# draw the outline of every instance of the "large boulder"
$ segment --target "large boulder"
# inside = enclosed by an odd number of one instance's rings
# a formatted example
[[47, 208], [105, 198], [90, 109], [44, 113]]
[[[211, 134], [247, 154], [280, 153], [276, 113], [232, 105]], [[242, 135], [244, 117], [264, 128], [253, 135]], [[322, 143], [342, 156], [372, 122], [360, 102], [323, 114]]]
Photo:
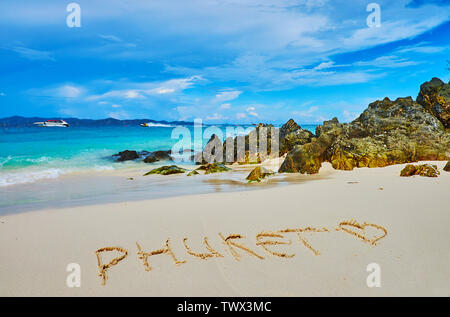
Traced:
[[292, 119], [289, 119], [280, 129], [279, 135], [280, 139], [280, 147], [279, 152], [280, 156], [281, 156], [290, 151], [297, 145], [302, 145], [308, 143], [310, 143], [314, 135], [313, 133], [307, 130], [303, 129]]
[[[223, 147], [222, 142], [219, 137], [215, 134], [213, 134], [210, 138], [202, 152], [198, 153], [196, 157], [196, 162], [199, 163], [204, 164], [216, 162], [223, 162]], [[198, 155], [202, 155], [199, 158]]]
[[370, 104], [368, 108], [359, 117], [344, 128], [345, 132], [342, 137], [338, 138], [327, 151], [327, 158], [336, 169], [346, 169], [350, 170], [356, 167], [381, 167], [394, 164], [399, 164], [421, 160], [445, 160], [450, 144], [450, 138], [440, 121], [409, 97], [391, 101], [387, 98]]
[[419, 94], [416, 100], [421, 105], [439, 119], [446, 128], [450, 128], [450, 83], [445, 84], [443, 81], [437, 78], [433, 78], [432, 80], [421, 85]]
[[152, 163], [160, 161], [169, 160], [171, 160], [171, 152], [170, 150], [168, 151], [158, 151], [152, 152], [146, 156], [143, 162], [148, 163]]
[[[272, 125], [260, 123], [248, 135], [239, 135], [233, 138], [232, 137], [228, 137], [223, 144], [223, 154], [224, 158], [223, 161], [229, 163], [237, 162], [241, 164], [254, 164], [259, 163], [270, 157], [279, 154], [272, 151], [273, 148], [279, 148], [279, 138], [277, 138], [275, 134], [279, 134], [279, 130]], [[272, 138], [272, 133], [274, 133], [274, 140]], [[272, 144], [273, 141], [277, 142], [277, 144]]]
[[115, 157], [117, 161], [121, 162], [124, 161], [133, 160], [139, 158], [139, 154], [135, 151], [126, 150], [121, 152], [120, 152], [117, 154], [113, 155], [113, 157]]
[[312, 138], [310, 143], [308, 143], [301, 145], [297, 145], [289, 152], [279, 170], [279, 172], [300, 173], [314, 174], [318, 172], [321, 166], [321, 163], [327, 160], [327, 151], [339, 136], [343, 134], [343, 131], [346, 126], [339, 123], [336, 117], [331, 120], [325, 121], [323, 125], [316, 128], [316, 137]]
[[154, 169], [143, 175], [146, 176], [154, 174], [167, 175], [168, 175], [185, 173], [187, 170], [183, 168], [179, 167], [175, 165], [170, 165], [172, 166], [164, 166], [157, 168]]

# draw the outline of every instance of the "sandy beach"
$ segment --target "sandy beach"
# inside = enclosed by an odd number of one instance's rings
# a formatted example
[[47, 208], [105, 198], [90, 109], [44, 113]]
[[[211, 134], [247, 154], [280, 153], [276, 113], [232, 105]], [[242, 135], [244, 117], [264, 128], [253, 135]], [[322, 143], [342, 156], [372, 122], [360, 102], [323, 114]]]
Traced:
[[[450, 296], [450, 277], [448, 273], [450, 230], [450, 195], [450, 173], [441, 170], [446, 162], [429, 162], [438, 165], [441, 174], [436, 178], [398, 176], [404, 165], [395, 165], [382, 168], [358, 168], [351, 171], [335, 171], [329, 163], [324, 163], [318, 176], [310, 176], [311, 180], [286, 186], [259, 186], [258, 190], [223, 192], [65, 208], [54, 208], [0, 216], [0, 296], [291, 296]], [[120, 247], [128, 252], [125, 258], [107, 269], [105, 286], [100, 276], [95, 251], [106, 247]], [[81, 287], [67, 287], [67, 265], [75, 262], [81, 267]], [[368, 287], [366, 281], [368, 275], [367, 266], [375, 262], [381, 269], [381, 287]], [[124, 253], [114, 251], [100, 253], [102, 263], [106, 264]], [[149, 272], [139, 256], [137, 242], [147, 256]], [[171, 251], [155, 255], [149, 252], [165, 248], [167, 239]], [[205, 236], [213, 251], [205, 249]], [[186, 237], [185, 242], [192, 254], [188, 253], [183, 242]], [[284, 242], [288, 244], [276, 244], [269, 241]], [[175, 264], [172, 254], [179, 263]], [[220, 235], [227, 239], [227, 245]], [[245, 246], [246, 250], [235, 245]]]

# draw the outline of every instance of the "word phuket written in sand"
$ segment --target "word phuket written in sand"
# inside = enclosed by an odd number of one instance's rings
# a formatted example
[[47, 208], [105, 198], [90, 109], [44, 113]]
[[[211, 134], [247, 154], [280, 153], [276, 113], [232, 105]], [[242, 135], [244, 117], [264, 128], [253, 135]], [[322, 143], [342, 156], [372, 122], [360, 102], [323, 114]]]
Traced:
[[[311, 245], [304, 235], [306, 233], [328, 233], [332, 231], [338, 231], [346, 233], [374, 246], [387, 235], [387, 230], [383, 227], [379, 225], [365, 222], [361, 224], [353, 220], [340, 222], [336, 227], [330, 229], [322, 227], [288, 228], [276, 231], [261, 231], [256, 236], [256, 247], [260, 247], [260, 250], [252, 249], [238, 241], [245, 237], [241, 234], [230, 234], [226, 236], [219, 232], [218, 235], [231, 255], [236, 261], [240, 261], [243, 253], [257, 258], [261, 260], [265, 259], [266, 254], [273, 256], [284, 258], [292, 258], [296, 255], [272, 249], [277, 246], [292, 244], [292, 241], [284, 237], [288, 234], [295, 234], [301, 244], [311, 251], [316, 257], [321, 253]], [[112, 267], [116, 265], [127, 257], [129, 253], [127, 249], [115, 246], [101, 248], [95, 251], [99, 272], [101, 279], [101, 284], [104, 286], [108, 278], [107, 271]], [[172, 248], [170, 244], [170, 237], [165, 242], [162, 248], [152, 251], [146, 252], [140, 244], [136, 241], [138, 259], [141, 260], [146, 271], [151, 271], [152, 267], [149, 262], [150, 256], [163, 255], [168, 255], [177, 266], [187, 262], [186, 260], [179, 260]], [[203, 243], [206, 252], [198, 253], [191, 248], [188, 243], [188, 238], [184, 238], [182, 242], [185, 250], [188, 255], [202, 260], [206, 260], [214, 258], [224, 258], [224, 253], [217, 250], [211, 245], [207, 237], [203, 237]], [[102, 263], [101, 255], [106, 252], [119, 252], [121, 255], [115, 258], [108, 263]], [[370, 234], [367, 229], [372, 229]]]

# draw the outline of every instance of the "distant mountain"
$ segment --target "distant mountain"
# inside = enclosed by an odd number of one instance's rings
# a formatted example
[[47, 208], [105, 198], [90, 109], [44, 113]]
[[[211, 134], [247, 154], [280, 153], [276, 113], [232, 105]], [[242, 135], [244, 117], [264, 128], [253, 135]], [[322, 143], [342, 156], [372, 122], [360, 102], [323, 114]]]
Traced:
[[28, 127], [33, 126], [33, 122], [40, 122], [48, 120], [58, 120], [62, 119], [69, 123], [70, 126], [77, 127], [87, 127], [118, 126], [138, 126], [142, 123], [149, 123], [169, 125], [193, 125], [193, 122], [179, 121], [157, 121], [149, 119], [120, 120], [112, 118], [101, 119], [97, 120], [89, 119], [67, 118], [55, 117], [48, 117], [44, 118], [40, 117], [31, 117], [11, 116], [13, 117], [0, 118], [0, 127]]

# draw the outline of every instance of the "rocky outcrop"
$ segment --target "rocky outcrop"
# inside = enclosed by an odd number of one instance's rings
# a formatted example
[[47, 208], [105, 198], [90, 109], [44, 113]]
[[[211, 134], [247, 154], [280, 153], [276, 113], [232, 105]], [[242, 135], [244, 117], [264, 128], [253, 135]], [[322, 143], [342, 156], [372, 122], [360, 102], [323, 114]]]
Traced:
[[200, 174], [195, 170], [192, 171], [187, 174], [187, 176], [192, 176]]
[[175, 165], [170, 165], [172, 166], [163, 166], [159, 168], [156, 168], [152, 170], [145, 174], [143, 175], [146, 176], [154, 174], [167, 175], [168, 175], [184, 173], [186, 172], [186, 169], [179, 167]]
[[223, 147], [222, 142], [216, 134], [213, 134], [210, 138], [202, 152], [197, 153], [194, 155], [194, 159], [197, 164], [206, 164], [216, 162], [223, 162]]
[[254, 168], [246, 178], [250, 184], [250, 182], [260, 182], [266, 177], [274, 174], [275, 173], [266, 168], [259, 166], [255, 168]]
[[350, 170], [356, 167], [377, 167], [412, 162], [420, 160], [447, 160], [450, 147], [450, 136], [439, 119], [422, 106], [408, 97], [392, 101], [387, 98], [370, 104], [368, 108], [355, 120], [347, 124], [342, 124], [335, 118], [316, 128], [316, 136], [312, 138], [310, 143], [295, 146], [288, 154], [279, 171], [284, 172], [296, 172], [313, 174], [318, 172], [323, 161], [331, 162], [335, 169]]
[[202, 162], [203, 165], [207, 162], [221, 162], [245, 164], [256, 164], [260, 163], [266, 159], [274, 156], [283, 155], [293, 149], [294, 146], [309, 143], [314, 135], [310, 131], [302, 129], [293, 119], [291, 119], [280, 128], [275, 128], [273, 125], [260, 123], [248, 135], [239, 135], [235, 137], [228, 137], [222, 145], [219, 138], [215, 134], [211, 137], [202, 153], [198, 153], [195, 157], [196, 162]]
[[408, 163], [402, 171], [401, 170], [400, 176], [405, 177], [416, 175], [428, 177], [436, 177], [440, 174], [438, 170], [436, 165], [426, 164], [418, 165], [416, 166]]
[[283, 125], [280, 129], [279, 135], [280, 139], [280, 147], [279, 152], [280, 156], [284, 155], [293, 149], [297, 145], [302, 145], [308, 143], [310, 143], [314, 134], [308, 130], [302, 129], [292, 118], [288, 122]]
[[171, 160], [171, 151], [154, 151], [156, 152], [152, 152], [146, 156], [143, 162], [148, 163], [152, 163], [160, 161], [169, 160]]
[[203, 174], [208, 174], [224, 172], [232, 170], [223, 164], [219, 163], [214, 163], [208, 164], [210, 163], [203, 165], [196, 169], [198, 170], [202, 170], [206, 173]]
[[316, 137], [312, 138], [311, 142], [303, 145], [297, 145], [289, 152], [279, 170], [279, 172], [302, 173], [313, 174], [318, 173], [321, 166], [321, 163], [327, 159], [327, 150], [343, 132], [342, 125], [338, 122], [337, 118], [333, 118], [332, 120], [324, 122], [323, 126], [318, 126], [316, 130]]
[[139, 158], [139, 154], [135, 151], [126, 150], [121, 152], [120, 152], [117, 154], [113, 155], [113, 157], [115, 157], [118, 162], [128, 161], [129, 160], [133, 160]]
[[437, 78], [433, 78], [432, 80], [421, 85], [419, 94], [416, 101], [420, 104], [442, 122], [442, 123], [446, 128], [450, 128], [450, 83], [445, 84], [444, 82]]
[[444, 167], [443, 170], [447, 172], [450, 172], [450, 160], [449, 160]]
[[[278, 129], [274, 128], [273, 125], [260, 123], [248, 135], [239, 135], [233, 138], [231, 137], [227, 138], [223, 144], [223, 150], [224, 162], [232, 163], [237, 162], [240, 164], [256, 164], [260, 163], [272, 155], [272, 147], [279, 147], [279, 144], [272, 146], [272, 132], [278, 132]], [[274, 142], [278, 142], [276, 137]]]
[[171, 160], [171, 151], [157, 151], [153, 152], [143, 151], [138, 152], [136, 151], [126, 150], [124, 151], [123, 151], [113, 155], [113, 158], [117, 160], [116, 161], [120, 162], [138, 159], [142, 159], [143, 157], [143, 162], [147, 163], [151, 163], [159, 161], [167, 160]]

